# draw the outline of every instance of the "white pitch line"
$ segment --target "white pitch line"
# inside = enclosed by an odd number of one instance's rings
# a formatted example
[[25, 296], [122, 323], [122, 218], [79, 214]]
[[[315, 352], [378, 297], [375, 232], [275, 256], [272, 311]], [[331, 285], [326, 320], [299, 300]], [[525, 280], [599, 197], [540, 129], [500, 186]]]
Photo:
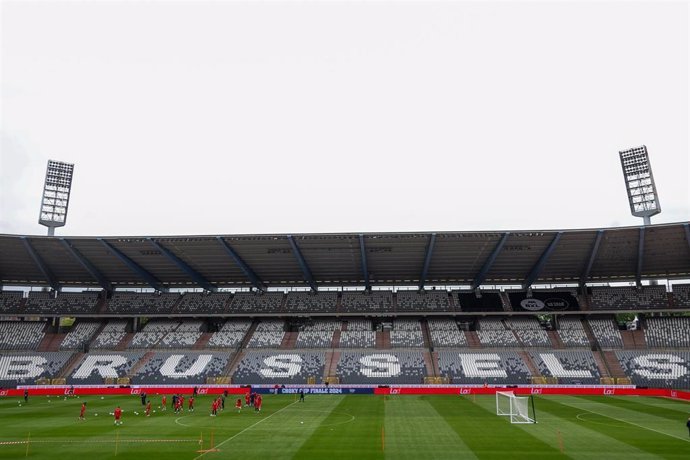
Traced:
[[[270, 418], [288, 408], [299, 401], [295, 401], [289, 404], [281, 409], [251, 425], [234, 435], [230, 437], [223, 441], [215, 447], [218, 448], [224, 444], [230, 441], [238, 436]], [[194, 460], [197, 460], [208, 454], [203, 452], [201, 455], [197, 456]]]
[[594, 414], [602, 416], [625, 423], [645, 429], [654, 432], [671, 437], [678, 439], [682, 441], [690, 443], [690, 439], [682, 438], [678, 436], [654, 429], [625, 420], [614, 417], [594, 411], [588, 409], [580, 405], [578, 408]]
[[175, 419], [175, 424], [177, 424], [181, 426], [187, 427], [191, 427], [191, 425], [189, 425], [185, 424], [179, 421], [182, 419], [187, 417], [189, 416], [183, 416]]
[[118, 442], [123, 443], [173, 443], [194, 442], [198, 442], [198, 439], [128, 439], [110, 440], [88, 439], [83, 440], [65, 439], [46, 440], [38, 439], [33, 440], [7, 441], [0, 441], [0, 445], [34, 444], [39, 443], [66, 444], [93, 444], [104, 443], [109, 444]]

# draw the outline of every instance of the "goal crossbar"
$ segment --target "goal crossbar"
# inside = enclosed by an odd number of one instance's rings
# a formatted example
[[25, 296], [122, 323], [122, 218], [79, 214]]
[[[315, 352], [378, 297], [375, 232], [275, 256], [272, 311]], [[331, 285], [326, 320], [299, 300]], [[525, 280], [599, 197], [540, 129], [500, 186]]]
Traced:
[[[496, 414], [500, 416], [509, 416], [511, 423], [522, 424], [536, 423], [536, 417], [534, 409], [534, 402], [532, 396], [517, 396], [512, 392], [504, 392], [498, 391], [496, 394]], [[532, 408], [532, 414], [530, 414], [530, 405]]]

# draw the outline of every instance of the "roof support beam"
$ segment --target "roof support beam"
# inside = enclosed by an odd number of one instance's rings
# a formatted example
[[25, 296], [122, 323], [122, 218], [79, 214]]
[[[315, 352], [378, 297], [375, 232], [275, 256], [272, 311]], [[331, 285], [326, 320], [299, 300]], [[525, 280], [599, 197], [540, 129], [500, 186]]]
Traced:
[[579, 283], [580, 287], [584, 287], [589, 278], [591, 270], [596, 259], [601, 241], [604, 235], [604, 230], [598, 230], [596, 236], [594, 243], [591, 250], [587, 265], [585, 269], [580, 278]]
[[102, 238], [96, 238], [108, 251], [119, 259], [143, 280], [153, 288], [158, 291], [164, 292], [168, 292], [168, 289], [156, 278], [150, 273], [122, 252], [106, 241]]
[[639, 228], [638, 253], [637, 258], [636, 281], [637, 287], [641, 286], [642, 276], [642, 271], [644, 260], [645, 233], [645, 227], [643, 226]]
[[314, 292], [318, 291], [318, 286], [317, 286], [310, 269], [299, 248], [297, 244], [292, 235], [287, 235], [287, 238], [291, 246], [292, 250], [303, 273], [305, 280], [309, 285]]
[[81, 264], [84, 269], [86, 269], [105, 291], [110, 292], [114, 291], [112, 285], [100, 271], [87, 259], [72, 245], [70, 241], [65, 238], [59, 238], [60, 242], [67, 251]]
[[359, 233], [359, 242], [360, 248], [362, 269], [362, 273], [364, 278], [365, 285], [365, 289], [368, 290], [370, 289], [370, 282], [368, 268], [368, 264], [364, 239], [364, 235]]
[[194, 269], [186, 262], [160, 243], [150, 238], [146, 238], [150, 243], [170, 260], [174, 263], [194, 281], [198, 285], [206, 291], [217, 292], [217, 287], [212, 284], [200, 273]]
[[528, 275], [525, 280], [523, 286], [526, 289], [530, 288], [532, 284], [536, 281], [540, 273], [547, 262], [549, 258], [555, 249], [561, 237], [563, 232], [557, 232], [556, 234], [548, 246], [544, 251], [537, 262], [533, 267]]
[[425, 259], [420, 277], [419, 289], [423, 291], [425, 283], [433, 252], [436, 238], [436, 233], [431, 233], [429, 240], [427, 244]]
[[21, 239], [27, 251], [36, 264], [46, 280], [53, 290], [57, 291], [61, 288], [57, 280], [51, 270], [35, 250], [26, 236], [22, 236]]
[[223, 248], [250, 281], [255, 288], [264, 291], [265, 287], [262, 281], [251, 268], [228, 243], [223, 237], [218, 236], [216, 238]]
[[482, 267], [475, 277], [470, 289], [474, 290], [477, 289], [484, 281], [497, 257], [499, 255], [509, 236], [509, 232], [505, 232], [494, 248], [492, 252], [489, 256], [485, 261]]
[[684, 224], [683, 225], [684, 229], [686, 238], [686, 241], [688, 245], [688, 249], [690, 250], [690, 224], [686, 223]]

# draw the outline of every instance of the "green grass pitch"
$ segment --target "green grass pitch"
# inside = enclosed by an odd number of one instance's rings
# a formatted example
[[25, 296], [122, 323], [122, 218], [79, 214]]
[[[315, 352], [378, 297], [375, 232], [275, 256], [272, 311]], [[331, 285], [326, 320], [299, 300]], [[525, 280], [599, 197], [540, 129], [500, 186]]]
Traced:
[[[28, 404], [17, 398], [0, 398], [0, 458], [67, 459], [243, 459], [540, 459], [562, 458], [583, 459], [644, 459], [649, 458], [690, 459], [690, 438], [685, 423], [690, 415], [690, 404], [666, 399], [635, 397], [540, 396], [535, 398], [538, 424], [510, 425], [508, 418], [495, 416], [495, 399], [491, 396], [410, 396], [308, 395], [304, 403], [297, 402], [294, 396], [265, 395], [262, 414], [245, 407], [239, 414], [233, 409], [234, 398], [227, 399], [225, 412], [216, 417], [209, 417], [210, 396], [199, 396], [195, 413], [162, 413], [159, 408], [160, 397], [151, 395], [156, 413], [146, 419], [138, 396], [64, 398], [32, 397]], [[124, 409], [123, 426], [115, 427], [110, 413], [118, 403]], [[219, 452], [198, 453], [202, 437], [204, 450], [209, 448], [211, 432]], [[88, 401], [87, 421], [77, 421], [81, 401]]]

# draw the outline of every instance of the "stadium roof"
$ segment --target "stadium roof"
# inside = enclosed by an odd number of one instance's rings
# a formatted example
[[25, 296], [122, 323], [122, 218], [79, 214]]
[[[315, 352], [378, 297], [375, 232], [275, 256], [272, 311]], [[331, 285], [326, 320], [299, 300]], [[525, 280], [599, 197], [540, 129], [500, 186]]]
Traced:
[[77, 286], [111, 288], [115, 287], [194, 288], [310, 286], [317, 287], [364, 285], [456, 285], [509, 284], [606, 282], [669, 278], [690, 278], [690, 230], [687, 222], [639, 227], [575, 230], [388, 233], [301, 234], [197, 236], [122, 237], [57, 237], [0, 235], [0, 282], [4, 285], [36, 285], [58, 287]]

